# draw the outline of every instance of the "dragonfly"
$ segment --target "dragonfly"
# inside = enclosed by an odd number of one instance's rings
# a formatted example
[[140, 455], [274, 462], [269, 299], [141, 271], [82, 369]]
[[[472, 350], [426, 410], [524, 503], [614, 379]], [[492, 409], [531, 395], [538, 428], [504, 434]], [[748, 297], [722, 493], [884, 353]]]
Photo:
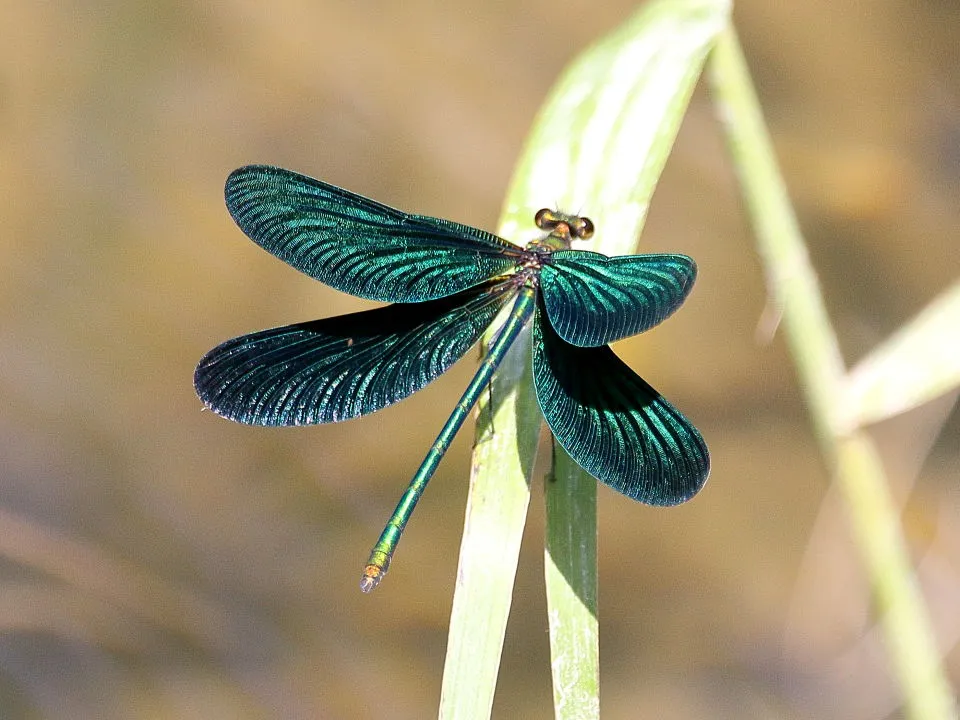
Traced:
[[651, 329], [677, 310], [689, 294], [698, 272], [695, 261], [683, 254], [647, 254], [611, 257], [570, 246], [593, 235], [594, 227], [589, 218], [542, 209], [533, 218], [541, 236], [522, 247], [483, 230], [443, 219], [406, 213], [343, 189], [279, 167], [252, 165], [233, 171], [225, 185], [226, 206], [242, 232], [270, 254], [326, 285], [358, 297], [392, 304], [369, 310], [255, 332], [231, 339], [205, 354], [195, 370], [194, 387], [201, 401], [216, 414], [237, 422], [261, 426], [294, 426], [338, 422], [372, 413], [413, 394], [444, 373], [472, 347], [503, 311], [507, 318], [489, 342], [482, 362], [409, 484], [369, 556], [360, 580], [364, 593], [377, 587], [387, 572], [404, 528], [449, 446], [514, 341], [530, 326], [533, 379], [539, 407], [556, 442], [590, 475], [625, 496], [652, 506], [672, 506], [689, 500], [705, 485], [710, 465], [708, 449], [699, 431], [672, 405], [614, 354], [608, 343]]

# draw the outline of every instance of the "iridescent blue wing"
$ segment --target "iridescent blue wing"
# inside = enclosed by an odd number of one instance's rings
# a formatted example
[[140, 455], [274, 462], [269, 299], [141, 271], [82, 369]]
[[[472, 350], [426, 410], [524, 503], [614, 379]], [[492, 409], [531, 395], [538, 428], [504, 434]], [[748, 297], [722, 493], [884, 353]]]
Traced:
[[514, 268], [520, 248], [494, 235], [465, 225], [440, 219], [407, 214], [345, 190], [287, 170], [268, 166], [248, 166], [234, 171], [226, 181], [225, 196], [229, 212], [245, 234], [270, 253], [317, 280], [352, 295], [385, 302], [421, 302], [453, 294]]
[[211, 350], [200, 362], [193, 377], [196, 391], [201, 400], [217, 414], [242, 423], [271, 426], [285, 426], [335, 422], [371, 413], [411, 395], [442, 374], [474, 344], [510, 296], [510, 285], [489, 283], [450, 297], [416, 304], [396, 304], [372, 310], [262, 331], [233, 339]]
[[553, 327], [562, 338], [571, 344], [584, 347], [600, 346], [647, 330], [661, 322], [679, 308], [691, 290], [697, 274], [696, 264], [688, 256], [676, 254], [656, 254], [610, 257], [587, 251], [566, 250], [554, 252], [541, 271], [541, 289], [548, 317]]
[[540, 307], [533, 328], [533, 373], [538, 402], [554, 437], [572, 458], [591, 475], [622, 494], [647, 504], [663, 506], [682, 503], [697, 493], [706, 481], [709, 470], [709, 455], [705, 442], [695, 427], [654, 389], [620, 360], [609, 347], [578, 347], [565, 342], [553, 329]]

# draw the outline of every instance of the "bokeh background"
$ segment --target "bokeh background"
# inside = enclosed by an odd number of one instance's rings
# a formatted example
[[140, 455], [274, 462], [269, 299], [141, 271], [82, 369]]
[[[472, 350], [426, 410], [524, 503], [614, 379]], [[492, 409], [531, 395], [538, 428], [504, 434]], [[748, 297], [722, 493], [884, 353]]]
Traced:
[[[370, 597], [358, 593], [358, 573], [373, 540], [475, 366], [470, 358], [416, 397], [368, 418], [320, 428], [269, 430], [242, 427], [202, 411], [191, 385], [193, 366], [208, 348], [242, 332], [370, 307], [296, 273], [243, 238], [222, 207], [222, 181], [238, 165], [261, 161], [297, 169], [402, 208], [493, 229], [512, 167], [538, 106], [566, 61], [635, 10], [633, 2], [393, 3], [290, 0], [14, 2], [0, 6], [0, 712], [3, 718], [425, 718], [436, 713], [466, 490], [472, 431], [462, 432], [415, 515], [386, 584]], [[608, 718], [897, 718], [897, 701], [854, 547], [817, 451], [783, 340], [758, 332], [766, 290], [706, 90], [695, 94], [639, 247], [692, 254], [702, 269], [697, 288], [681, 313], [660, 329], [618, 345], [616, 350], [695, 421], [711, 445], [714, 472], [702, 495], [680, 509], [651, 509], [600, 488], [602, 707]], [[776, 3], [742, 0], [734, 13], [846, 359], [852, 363], [913, 315], [960, 274], [960, 5], [945, 0]], [[960, 422], [950, 396], [874, 428], [904, 509], [906, 530], [952, 681], [960, 682]], [[540, 463], [493, 715], [500, 718], [552, 718], [542, 561]]]

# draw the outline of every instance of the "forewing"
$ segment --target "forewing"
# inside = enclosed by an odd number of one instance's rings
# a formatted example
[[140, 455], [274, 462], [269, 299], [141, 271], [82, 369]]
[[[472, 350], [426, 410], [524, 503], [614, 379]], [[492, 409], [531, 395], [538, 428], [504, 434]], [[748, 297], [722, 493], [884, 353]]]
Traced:
[[373, 412], [411, 395], [447, 370], [475, 343], [509, 297], [509, 287], [488, 285], [450, 297], [418, 304], [397, 304], [363, 312], [271, 329], [235, 338], [211, 350], [199, 363], [193, 379], [198, 396], [215, 413], [236, 421], [252, 425], [283, 426], [336, 422]]
[[462, 224], [424, 216], [410, 215], [332, 185], [287, 170], [268, 166], [248, 166], [234, 171], [226, 181], [225, 196], [229, 212], [245, 234], [270, 253], [308, 275], [335, 288], [357, 296], [385, 302], [419, 302], [451, 295], [513, 268], [520, 248], [496, 236]]
[[697, 274], [696, 264], [690, 257], [677, 254], [656, 254], [610, 257], [593, 252], [569, 250], [554, 252], [541, 271], [540, 282], [548, 317], [553, 327], [564, 340], [577, 346], [592, 347], [603, 345], [647, 330], [661, 322], [679, 308], [691, 290]]
[[709, 456], [705, 442], [694, 426], [655, 390], [627, 366], [607, 346], [586, 348], [573, 346], [562, 340], [546, 321], [541, 307], [534, 325], [533, 371], [538, 402], [553, 435], [570, 456], [589, 473], [618, 492], [647, 504], [662, 506], [680, 504], [695, 495], [706, 481], [709, 470]]

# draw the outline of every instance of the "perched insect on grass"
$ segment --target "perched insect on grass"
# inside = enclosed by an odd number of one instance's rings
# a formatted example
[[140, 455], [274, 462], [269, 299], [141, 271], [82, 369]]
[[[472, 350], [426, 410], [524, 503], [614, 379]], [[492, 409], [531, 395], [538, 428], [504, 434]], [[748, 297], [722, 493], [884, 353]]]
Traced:
[[492, 341], [478, 370], [420, 466], [373, 549], [362, 574], [361, 589], [367, 593], [381, 582], [403, 531], [429, 479], [497, 367], [523, 328], [532, 320], [534, 382], [539, 405], [554, 437], [574, 460], [597, 479], [629, 497], [651, 505], [674, 505], [690, 499], [703, 486], [709, 471], [709, 452], [696, 427], [617, 357], [606, 344], [651, 329], [678, 309], [692, 288], [697, 268], [692, 258], [674, 253], [611, 257], [570, 248], [572, 241], [589, 238], [595, 230], [590, 219], [541, 209], [533, 220], [545, 234], [522, 248], [487, 232], [446, 220], [407, 214], [337, 187], [279, 168], [253, 165], [232, 172], [226, 183], [226, 206], [241, 229], [262, 248], [306, 274], [334, 288], [367, 299], [395, 303], [382, 308], [262, 331], [232, 339], [213, 349], [200, 362], [193, 377], [197, 394], [214, 412], [232, 420], [253, 425], [286, 426], [334, 422], [369, 414], [411, 395], [442, 374], [474, 345], [507, 302], [514, 302], [507, 320]]

